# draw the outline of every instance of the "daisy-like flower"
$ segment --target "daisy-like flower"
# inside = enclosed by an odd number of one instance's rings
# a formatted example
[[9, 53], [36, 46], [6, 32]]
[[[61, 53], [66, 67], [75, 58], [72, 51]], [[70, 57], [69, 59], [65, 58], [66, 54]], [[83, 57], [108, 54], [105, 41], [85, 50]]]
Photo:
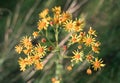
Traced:
[[69, 20], [65, 22], [63, 26], [64, 26], [65, 30], [69, 32], [73, 31], [75, 23], [71, 20]]
[[79, 38], [80, 37], [76, 35], [78, 34], [72, 34], [71, 37], [71, 41], [70, 39], [71, 43], [75, 43], [78, 42]]
[[91, 62], [94, 58], [95, 57], [91, 54], [89, 54], [86, 56], [86, 60]]
[[96, 34], [96, 31], [92, 29], [92, 28], [91, 26], [88, 32], [89, 36], [90, 35], [98, 36]]
[[31, 39], [32, 41], [31, 37], [25, 36], [24, 36], [21, 41], [20, 41], [23, 46], [27, 48], [32, 47]]
[[40, 61], [36, 61], [35, 63], [35, 67], [38, 71], [39, 70], [43, 69], [43, 65]]
[[80, 37], [83, 37], [87, 34], [85, 32], [81, 32], [79, 33]]
[[15, 48], [15, 50], [19, 55], [22, 51], [23, 47], [20, 45], [16, 45]]
[[98, 40], [95, 44], [94, 42], [94, 46], [99, 47], [101, 44]]
[[77, 49], [77, 51], [73, 51], [74, 56], [73, 56], [71, 61], [73, 62], [74, 60], [77, 64], [79, 61], [83, 61], [83, 54], [84, 56], [83, 51], [79, 52]]
[[53, 18], [53, 24], [61, 24], [59, 16], [56, 16], [56, 14]]
[[40, 57], [41, 55], [41, 57], [45, 55], [46, 54], [45, 50], [46, 52], [46, 46], [42, 46], [39, 44], [35, 47], [35, 51]]
[[104, 67], [106, 65], [104, 64], [103, 63], [102, 59], [98, 60], [98, 58], [95, 58], [95, 62], [94, 60], [92, 63], [93, 66], [91, 67], [95, 68], [93, 69], [97, 71], [97, 70], [102, 68], [100, 67]]
[[60, 6], [56, 7], [56, 5], [53, 9], [52, 7], [52, 11], [57, 15], [59, 15], [61, 12], [61, 7]]
[[27, 70], [26, 69], [27, 64], [25, 59], [23, 59], [20, 57], [18, 61], [20, 66], [20, 70], [23, 71]]
[[99, 53], [99, 47], [98, 47], [94, 45], [92, 47], [92, 51], [96, 53]]
[[32, 56], [33, 62], [39, 61], [41, 57], [39, 55], [35, 54], [36, 55]]
[[80, 32], [79, 34], [79, 38], [78, 43], [83, 43], [84, 42], [84, 38], [86, 34], [85, 32]]
[[43, 20], [39, 20], [38, 25], [38, 30], [43, 30], [41, 29], [47, 30], [47, 28], [49, 24], [50, 23], [46, 20], [48, 19], [41, 19]]
[[43, 10], [39, 15], [39, 18], [45, 18], [47, 15], [49, 11], [49, 9], [47, 9]]
[[102, 44], [98, 41], [96, 42], [92, 45], [92, 51], [96, 53], [99, 53], [100, 48], [98, 47]]
[[28, 67], [29, 66], [33, 64], [34, 63], [33, 56], [29, 56], [26, 58], [27, 62]]
[[79, 19], [75, 21], [75, 25], [74, 30], [76, 32], [82, 31], [83, 29], [83, 25], [85, 24], [84, 20], [80, 19]]
[[24, 54], [28, 55], [32, 54], [33, 49], [32, 51], [33, 48], [32, 47], [28, 48], [23, 50]]
[[84, 36], [83, 43], [84, 41], [86, 46], [90, 46], [93, 45], [94, 41], [95, 43], [95, 38], [91, 37], [93, 36], [87, 35], [85, 38]]
[[61, 15], [60, 20], [62, 23], [67, 21], [68, 20], [72, 18], [71, 14], [67, 12], [63, 12]]
[[35, 38], [39, 36], [39, 33], [36, 31], [34, 31], [32, 35], [33, 35], [34, 39]]

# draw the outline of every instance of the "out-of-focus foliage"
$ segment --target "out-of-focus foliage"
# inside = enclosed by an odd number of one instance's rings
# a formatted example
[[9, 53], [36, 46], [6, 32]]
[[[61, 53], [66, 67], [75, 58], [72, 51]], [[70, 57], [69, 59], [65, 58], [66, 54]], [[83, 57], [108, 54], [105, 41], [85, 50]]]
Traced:
[[83, 64], [76, 66], [71, 72], [65, 71], [67, 70], [62, 71], [67, 73], [64, 73], [63, 78], [64, 83], [107, 83], [105, 82], [112, 83], [119, 83], [120, 81], [119, 76], [120, 78], [120, 65], [119, 67], [120, 61], [120, 43], [119, 45], [120, 39], [120, 22], [120, 10], [120, 1], [118, 0], [9, 0], [4, 0], [0, 1], [0, 83], [27, 83], [25, 82], [32, 83], [51, 83], [51, 77], [55, 77], [53, 75], [55, 69], [51, 68], [49, 71], [49, 67], [51, 67], [55, 66], [54, 64], [50, 64], [53, 62], [49, 62], [48, 65], [51, 65], [50, 66], [44, 70], [35, 72], [30, 69], [24, 72], [20, 72], [17, 60], [18, 60], [18, 56], [15, 52], [13, 47], [17, 44], [21, 37], [22, 36], [27, 34], [28, 36], [34, 30], [37, 28], [38, 14], [45, 8], [51, 8], [55, 6], [61, 6], [63, 10], [69, 10], [74, 16], [75, 17], [79, 17], [83, 15], [85, 16], [87, 22], [86, 29], [91, 26], [93, 26], [97, 31], [99, 35], [98, 38], [102, 43], [101, 46], [101, 53], [98, 55], [103, 58], [106, 64], [106, 68], [105, 66], [101, 71], [95, 72], [94, 71], [92, 75], [89, 75], [85, 74], [85, 65], [87, 64]]

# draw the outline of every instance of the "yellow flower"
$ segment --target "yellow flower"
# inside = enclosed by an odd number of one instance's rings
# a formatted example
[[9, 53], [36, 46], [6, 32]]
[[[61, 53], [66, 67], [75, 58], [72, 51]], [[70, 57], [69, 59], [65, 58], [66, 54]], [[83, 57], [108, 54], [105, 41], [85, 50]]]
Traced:
[[54, 16], [53, 19], [53, 24], [61, 24], [59, 16]]
[[80, 45], [79, 44], [78, 49], [82, 49], [82, 45]]
[[18, 63], [19, 61], [20, 69], [21, 71], [25, 71], [26, 69], [27, 64], [26, 63], [25, 59], [19, 58]]
[[36, 31], [34, 32], [32, 33], [34, 34], [32, 34], [34, 38], [38, 37], [39, 35], [40, 34]]
[[106, 64], [101, 64], [104, 62], [100, 59], [99, 61], [98, 58], [95, 58], [95, 62], [94, 60], [92, 63], [93, 66], [91, 67], [95, 68], [93, 69], [97, 71], [97, 70], [102, 68], [100, 67], [104, 67], [105, 65]]
[[77, 51], [73, 51], [74, 56], [73, 56], [71, 61], [73, 62], [74, 60], [77, 64], [79, 61], [83, 61], [83, 51], [79, 52], [77, 49]]
[[47, 28], [49, 24], [50, 23], [46, 20], [48, 19], [41, 19], [43, 20], [39, 20], [38, 25], [38, 30], [43, 30], [41, 29], [47, 30]]
[[75, 43], [78, 42], [79, 38], [77, 35], [78, 34], [72, 34], [71, 38], [72, 36], [71, 41], [71, 43]]
[[78, 20], [76, 20], [75, 23], [74, 31], [77, 32], [84, 30], [83, 29], [83, 25], [85, 24], [84, 20], [80, 19]]
[[28, 66], [32, 65], [34, 63], [33, 58], [33, 56], [29, 56], [26, 58], [27, 64]]
[[52, 83], [55, 83], [56, 79], [57, 78], [52, 77], [54, 78], [51, 78]]
[[60, 18], [61, 23], [62, 22], [65, 22], [70, 19], [72, 18], [70, 17], [72, 17], [70, 13], [66, 12], [63, 12]]
[[31, 54], [33, 50], [31, 49], [33, 48], [28, 48], [24, 50], [23, 49], [24, 54], [29, 55]]
[[60, 83], [60, 80], [57, 80], [57, 79], [53, 77], [54, 78], [51, 78], [52, 83]]
[[95, 42], [95, 38], [92, 38], [92, 36], [88, 35], [85, 37], [84, 36], [83, 43], [84, 41], [86, 46], [90, 46]]
[[93, 45], [92, 47], [92, 51], [96, 53], [99, 53], [99, 47]]
[[31, 39], [32, 41], [31, 37], [26, 36], [24, 37], [23, 37], [21, 41], [20, 41], [23, 46], [27, 48], [31, 47], [32, 46]]
[[52, 7], [52, 11], [57, 15], [59, 15], [61, 12], [61, 7], [60, 6], [56, 7], [56, 5], [53, 9]]
[[88, 61], [92, 61], [94, 58], [95, 57], [91, 54], [88, 54], [86, 57], [87, 62]]
[[66, 21], [63, 26], [64, 26], [65, 30], [69, 32], [72, 31], [73, 31], [75, 23], [71, 20], [67, 21]]
[[40, 61], [36, 61], [35, 63], [35, 67], [38, 71], [39, 70], [43, 69], [43, 65]]
[[46, 9], [42, 11], [39, 15], [40, 18], [45, 18], [49, 11], [49, 9]]
[[99, 41], [95, 43], [94, 42], [94, 46], [99, 47], [101, 44]]
[[80, 37], [83, 37], [87, 34], [85, 32], [81, 32], [79, 33]]
[[82, 44], [84, 41], [84, 40], [86, 33], [84, 32], [80, 32], [79, 34], [78, 43]]
[[22, 51], [23, 47], [20, 45], [16, 45], [15, 48], [15, 50], [19, 55]]
[[67, 70], [70, 71], [72, 70], [72, 66], [67, 66]]
[[92, 28], [91, 26], [88, 32], [89, 36], [90, 35], [98, 36], [96, 34], [96, 31], [92, 29]]
[[41, 46], [39, 43], [35, 48], [36, 53], [40, 56], [41, 56], [41, 57], [45, 55], [46, 51], [45, 53], [46, 49], [46, 46]]
[[87, 69], [86, 73], [89, 75], [92, 74], [92, 70], [90, 69], [91, 68]]

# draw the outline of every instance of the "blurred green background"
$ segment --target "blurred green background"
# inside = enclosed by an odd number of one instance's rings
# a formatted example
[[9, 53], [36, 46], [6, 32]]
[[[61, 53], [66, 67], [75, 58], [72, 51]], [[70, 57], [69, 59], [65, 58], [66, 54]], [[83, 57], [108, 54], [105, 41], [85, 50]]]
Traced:
[[[26, 35], [30, 35], [34, 29], [35, 31], [37, 27], [38, 15], [44, 8], [49, 8], [49, 9], [55, 6], [61, 6], [63, 11], [64, 10], [70, 10], [74, 17], [80, 17], [81, 15], [85, 15], [86, 17], [86, 23], [87, 21], [85, 28], [89, 28], [91, 26], [98, 31], [98, 40], [102, 43], [101, 47], [100, 58], [103, 58], [104, 62], [106, 65], [101, 71], [95, 72], [94, 71], [92, 75], [87, 75], [84, 68], [80, 69], [78, 65], [72, 72], [68, 72], [64, 73], [63, 78], [63, 83], [115, 83], [120, 83], [120, 65], [119, 67], [120, 61], [120, 0], [0, 0], [0, 83], [51, 83], [51, 78], [54, 77], [54, 69], [52, 68], [41, 71], [33, 72], [32, 73], [30, 68], [28, 71], [22, 72], [19, 71], [19, 66], [17, 61], [19, 56], [15, 53], [14, 48], [15, 44], [19, 41], [21, 36]], [[63, 70], [61, 71], [65, 71], [67, 70]], [[81, 65], [84, 66], [84, 64]]]

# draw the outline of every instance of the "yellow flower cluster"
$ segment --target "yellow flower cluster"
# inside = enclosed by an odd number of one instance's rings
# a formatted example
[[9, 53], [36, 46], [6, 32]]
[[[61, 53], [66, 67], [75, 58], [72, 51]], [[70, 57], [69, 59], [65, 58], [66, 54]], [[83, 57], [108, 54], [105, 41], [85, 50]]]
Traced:
[[31, 41], [32, 41], [31, 37], [26, 36], [22, 38], [19, 44], [15, 46], [15, 51], [20, 54], [20, 53], [24, 53], [26, 55], [25, 58], [20, 57], [18, 61], [20, 66], [20, 70], [23, 71], [28, 67], [32, 65], [34, 65], [37, 70], [39, 70], [43, 68], [42, 61], [41, 63], [41, 58], [43, 58], [43, 57], [46, 53], [46, 46], [42, 46], [41, 44], [37, 44], [36, 46], [33, 45]]
[[[71, 36], [70, 43], [73, 44], [78, 44], [78, 46], [77, 50], [75, 50], [74, 49], [72, 58], [71, 62], [73, 63], [72, 66], [77, 63], [82, 62], [85, 60], [86, 60], [91, 64], [94, 69], [95, 70], [102, 69], [100, 68], [105, 66], [105, 64], [101, 64], [104, 62], [100, 59], [99, 61], [98, 58], [94, 56], [95, 53], [99, 53], [100, 47], [99, 49], [100, 43], [100, 42], [96, 40], [97, 34], [96, 36], [96, 31], [92, 29], [92, 28], [91, 26], [87, 33], [82, 30], [77, 32], [78, 33], [74, 32]], [[87, 71], [90, 71], [90, 67], [89, 70]]]
[[[67, 32], [73, 33], [68, 41], [69, 45], [71, 45], [77, 44], [78, 46], [78, 48], [73, 50], [73, 52], [72, 50], [73, 56], [71, 56], [71, 61], [72, 65], [71, 65], [66, 69], [71, 70], [72, 70], [72, 68], [75, 64], [80, 62], [80, 63], [86, 60], [87, 61], [91, 64], [94, 70], [102, 69], [100, 68], [105, 66], [105, 65], [101, 59], [99, 61], [98, 58], [94, 56], [96, 52], [96, 54], [98, 54], [100, 49], [99, 46], [100, 46], [100, 42], [96, 40], [97, 34], [96, 36], [96, 32], [91, 26], [87, 33], [83, 29], [83, 28], [85, 24], [85, 19], [83, 18], [72, 20], [72, 15], [68, 12], [63, 12], [61, 11], [61, 7], [55, 7], [51, 10], [52, 12], [48, 9], [43, 10], [39, 15], [39, 19], [40, 19], [37, 24], [37, 31], [34, 31], [32, 34], [32, 36], [24, 36], [21, 40], [19, 44], [15, 46], [15, 50], [18, 54], [23, 53], [26, 55], [24, 58], [20, 57], [18, 62], [19, 62], [21, 72], [22, 71], [23, 71], [28, 67], [33, 65], [37, 70], [39, 70], [43, 68], [42, 59], [46, 54], [46, 51], [49, 51], [54, 48], [51, 47], [52, 45], [49, 47], [48, 48], [47, 44], [41, 44], [46, 42], [46, 39], [44, 39], [48, 37], [43, 38], [41, 41], [34, 45], [32, 43], [33, 38], [37, 38], [42, 35], [39, 34], [43, 31], [45, 31], [50, 30], [47, 28], [54, 28], [52, 29], [56, 32], [55, 33], [56, 42], [58, 42], [58, 30], [61, 29], [65, 30]], [[92, 72], [90, 68], [87, 71], [88, 74], [91, 74]], [[67, 44], [65, 47], [64, 45], [64, 51], [68, 50], [67, 49]], [[52, 79], [53, 83], [58, 83], [53, 81], [55, 80]], [[53, 47], [58, 47], [56, 46], [55, 46]], [[52, 43], [51, 41], [50, 43]], [[56, 45], [58, 45], [57, 43]], [[51, 15], [52, 14], [54, 15]]]

